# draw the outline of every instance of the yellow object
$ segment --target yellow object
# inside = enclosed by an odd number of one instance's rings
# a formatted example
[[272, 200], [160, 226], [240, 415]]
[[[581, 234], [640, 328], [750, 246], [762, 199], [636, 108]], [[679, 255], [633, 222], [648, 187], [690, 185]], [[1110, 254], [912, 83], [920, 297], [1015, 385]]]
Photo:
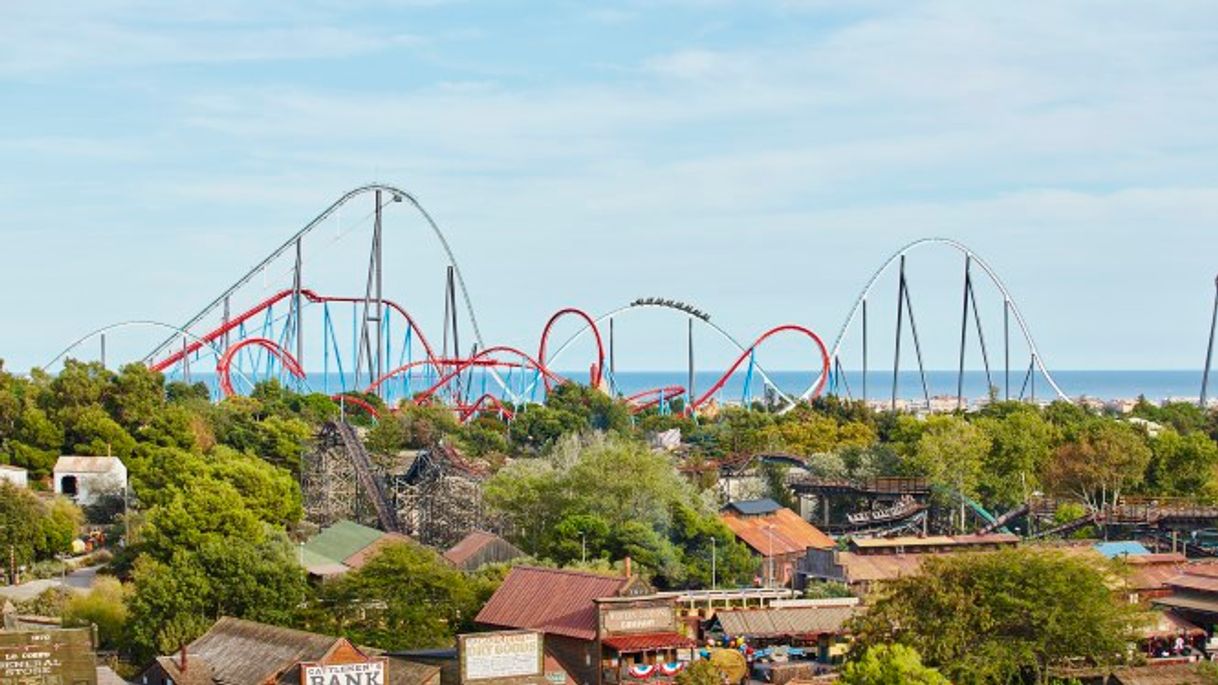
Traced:
[[710, 662], [728, 677], [729, 682], [738, 683], [744, 680], [748, 674], [748, 666], [744, 655], [738, 651], [730, 649], [711, 649]]

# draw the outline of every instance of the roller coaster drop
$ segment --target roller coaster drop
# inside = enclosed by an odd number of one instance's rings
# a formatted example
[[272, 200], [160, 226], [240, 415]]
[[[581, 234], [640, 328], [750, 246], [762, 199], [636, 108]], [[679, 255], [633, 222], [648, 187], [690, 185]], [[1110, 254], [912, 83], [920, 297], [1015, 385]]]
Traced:
[[[747, 404], [762, 387], [782, 412], [825, 391], [851, 394], [842, 367], [844, 341], [854, 322], [859, 321], [862, 337], [863, 393], [866, 397], [868, 300], [880, 274], [899, 263], [896, 354], [893, 367], [893, 403], [895, 407], [903, 321], [908, 318], [926, 394], [925, 372], [905, 271], [906, 254], [914, 248], [934, 244], [949, 246], [965, 255], [964, 317], [961, 330], [959, 399], [963, 401], [964, 348], [971, 311], [989, 378], [989, 362], [970, 270], [977, 264], [1003, 294], [1007, 395], [1010, 372], [1009, 316], [1013, 315], [1032, 355], [1024, 387], [1038, 369], [1060, 398], [1065, 395], [1051, 378], [1007, 289], [988, 265], [962, 244], [947, 239], [927, 239], [906, 245], [875, 272], [856, 301], [832, 348], [808, 327], [789, 323], [768, 329], [746, 346], [712, 321], [709, 315], [687, 304], [660, 298], [643, 298], [596, 318], [573, 306], [557, 311], [543, 326], [535, 356], [515, 347], [485, 344], [456, 259], [435, 221], [409, 193], [387, 185], [368, 185], [346, 193], [181, 327], [154, 322], [127, 322], [95, 331], [74, 343], [52, 361], [49, 367], [85, 342], [100, 336], [103, 364], [106, 332], [121, 326], [150, 325], [174, 331], [143, 358], [152, 369], [189, 381], [192, 369], [213, 360], [218, 394], [225, 397], [252, 388], [256, 381], [277, 378], [313, 390], [304, 365], [306, 310], [320, 311], [322, 366], [320, 391], [375, 412], [359, 393], [374, 394], [391, 407], [402, 400], [445, 403], [464, 421], [489, 410], [509, 419], [515, 407], [538, 400], [567, 379], [554, 370], [556, 361], [576, 340], [591, 334], [596, 354], [589, 366], [588, 384], [622, 398], [636, 411], [654, 408], [667, 412], [679, 398], [685, 411], [696, 412], [720, 400], [727, 381], [743, 368], [744, 381], [740, 401]], [[448, 260], [442, 345], [438, 351], [406, 308], [384, 296], [382, 281], [383, 211], [397, 203], [413, 207], [431, 229]], [[688, 379], [686, 385], [670, 385], [625, 395], [618, 387], [614, 343], [614, 319], [648, 307], [673, 312], [688, 319]], [[371, 221], [372, 237], [363, 295], [329, 295], [304, 287], [304, 241], [321, 224], [357, 198], [369, 195], [374, 199]], [[765, 342], [780, 334], [806, 339], [811, 343], [814, 372], [805, 390], [794, 396], [783, 392], [756, 359]], [[694, 325], [707, 328], [739, 352], [724, 373], [701, 393], [695, 388]], [[234, 315], [229, 307], [238, 294], [278, 259], [292, 260], [290, 287], [284, 287]], [[556, 347], [549, 342], [558, 322], [566, 318], [578, 319], [584, 326]], [[473, 346], [467, 354], [460, 353], [458, 295], [473, 332]], [[337, 321], [343, 307], [351, 308], [351, 338], [339, 335]]]

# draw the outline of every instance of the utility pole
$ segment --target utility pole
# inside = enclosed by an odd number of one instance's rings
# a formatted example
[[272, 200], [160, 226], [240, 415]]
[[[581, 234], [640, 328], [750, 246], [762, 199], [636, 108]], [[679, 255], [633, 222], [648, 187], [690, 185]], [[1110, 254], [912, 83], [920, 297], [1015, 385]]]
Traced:
[[711, 540], [712, 546], [712, 590], [717, 590], [717, 542], [716, 538], [712, 536]]
[[769, 539], [768, 554], [768, 578], [766, 586], [768, 588], [773, 586], [774, 574], [773, 541], [773, 525], [767, 526], [767, 531]]
[[689, 317], [688, 322], [688, 382], [687, 405], [687, 413], [693, 417], [694, 405], [696, 399], [695, 392], [695, 368], [693, 338], [693, 317]]
[[580, 530], [581, 542], [581, 564], [586, 565], [586, 533]]

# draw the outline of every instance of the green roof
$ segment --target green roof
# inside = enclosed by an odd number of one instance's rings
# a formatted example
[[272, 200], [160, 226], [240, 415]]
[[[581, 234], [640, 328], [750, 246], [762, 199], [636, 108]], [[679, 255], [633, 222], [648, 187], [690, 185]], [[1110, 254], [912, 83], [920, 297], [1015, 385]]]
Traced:
[[306, 542], [302, 554], [305, 558], [305, 566], [312, 566], [324, 561], [341, 565], [345, 559], [365, 548], [384, 535], [382, 531], [345, 520], [336, 523]]

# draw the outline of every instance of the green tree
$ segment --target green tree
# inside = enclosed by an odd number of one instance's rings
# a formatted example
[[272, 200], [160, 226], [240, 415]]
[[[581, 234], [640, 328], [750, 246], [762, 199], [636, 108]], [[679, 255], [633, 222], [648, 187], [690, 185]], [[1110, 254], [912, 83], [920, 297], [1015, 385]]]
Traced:
[[1154, 492], [1166, 495], [1196, 497], [1212, 500], [1218, 497], [1218, 483], [1214, 482], [1218, 474], [1218, 445], [1203, 432], [1191, 432], [1183, 435], [1170, 428], [1161, 431], [1158, 436], [1150, 439], [1151, 458], [1148, 470], [1148, 484]]
[[71, 595], [66, 603], [63, 614], [63, 622], [66, 627], [85, 626], [93, 625], [97, 627], [100, 644], [103, 649], [112, 650], [117, 649], [121, 646], [128, 614], [125, 598], [125, 590], [122, 584], [116, 577], [99, 577], [87, 593]]
[[948, 415], [935, 415], [927, 419], [910, 456], [906, 459], [905, 467], [913, 475], [925, 476], [933, 483], [949, 487], [968, 496], [975, 496], [980, 481], [983, 461], [991, 447], [991, 440], [982, 430], [959, 417]]
[[1039, 488], [1039, 476], [1049, 460], [1058, 432], [1034, 407], [1020, 404], [997, 417], [984, 415], [973, 423], [989, 437], [990, 448], [983, 458], [978, 490], [988, 503], [1006, 508], [1024, 501], [1029, 493]]
[[1109, 589], [1109, 581], [1118, 569], [1096, 569], [1094, 562], [1053, 550], [1022, 548], [983, 553], [958, 554], [927, 559], [920, 573], [889, 582], [867, 613], [855, 620], [856, 652], [896, 641], [916, 649], [928, 663], [937, 667], [953, 682], [972, 683], [1048, 682], [1048, 669], [1080, 658], [1104, 666], [1123, 653], [1139, 620], [1135, 610]]
[[1074, 439], [1058, 447], [1046, 467], [1043, 480], [1059, 494], [1075, 497], [1094, 511], [1119, 500], [1122, 491], [1139, 485], [1143, 482], [1151, 456], [1151, 451], [1143, 434], [1128, 424], [1114, 421], [1094, 420], [1079, 428]]
[[882, 644], [867, 649], [865, 653], [847, 663], [842, 671], [840, 682], [844, 685], [950, 685], [949, 681], [936, 669], [923, 665], [921, 658], [916, 650], [901, 644], [886, 645]]
[[221, 616], [231, 616], [275, 624], [288, 624], [306, 596], [307, 586], [291, 545], [282, 533], [261, 536], [256, 540], [241, 536], [207, 535], [193, 548], [175, 548], [166, 561], [147, 554], [141, 555], [135, 562], [125, 642], [137, 660], [144, 660], [157, 653], [169, 653], [202, 634]]
[[677, 674], [675, 680], [677, 685], [723, 685], [725, 677], [722, 671], [709, 660], [699, 659], [689, 664], [684, 670]]
[[448, 645], [463, 622], [475, 613], [477, 595], [465, 575], [443, 561], [435, 552], [416, 544], [388, 544], [363, 567], [323, 586], [318, 597], [305, 612], [303, 620], [310, 629], [327, 634], [341, 634], [358, 643], [386, 649], [411, 649]]
[[45, 545], [45, 534], [42, 520], [45, 514], [45, 510], [38, 500], [28, 491], [17, 487], [6, 481], [0, 481], [0, 548], [6, 552], [11, 549], [18, 565], [24, 565], [33, 562], [37, 551]]

